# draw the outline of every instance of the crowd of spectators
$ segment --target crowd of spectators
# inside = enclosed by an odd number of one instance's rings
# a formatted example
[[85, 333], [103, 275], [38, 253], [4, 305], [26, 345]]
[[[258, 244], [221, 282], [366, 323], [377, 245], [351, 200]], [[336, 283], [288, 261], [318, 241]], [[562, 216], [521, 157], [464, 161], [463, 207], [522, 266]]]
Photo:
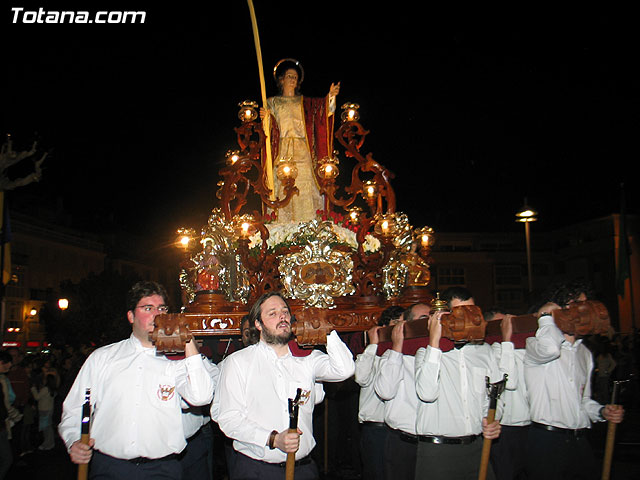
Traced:
[[36, 450], [45, 451], [52, 450], [59, 440], [55, 429], [60, 419], [62, 403], [76, 376], [79, 369], [92, 349], [85, 346], [77, 349], [70, 346], [58, 349], [55, 348], [32, 353], [25, 353], [17, 347], [10, 347], [0, 351], [0, 383], [2, 399], [0, 410], [0, 480], [5, 476], [13, 462], [28, 462], [28, 455]]

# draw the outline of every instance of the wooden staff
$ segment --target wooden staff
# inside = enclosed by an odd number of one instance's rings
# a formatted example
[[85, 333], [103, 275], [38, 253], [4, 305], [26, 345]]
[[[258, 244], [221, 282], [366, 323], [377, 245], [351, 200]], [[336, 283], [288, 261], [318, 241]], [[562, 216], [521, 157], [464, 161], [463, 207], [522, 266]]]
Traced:
[[[491, 384], [489, 377], [486, 377], [486, 385], [489, 398], [489, 408], [487, 416], [487, 424], [490, 424], [494, 422], [497, 403], [498, 399], [504, 390], [508, 376], [506, 373], [501, 381]], [[492, 440], [490, 439], [484, 438], [478, 480], [485, 480], [486, 478], [489, 462]]]
[[[88, 445], [90, 437], [90, 419], [91, 413], [90, 394], [90, 390], [88, 387], [85, 392], [85, 401], [82, 408], [81, 431], [81, 437], [80, 439], [81, 443]], [[79, 464], [78, 467], [77, 480], [86, 480], [88, 476], [88, 463], [86, 464]]]
[[[297, 431], [299, 406], [302, 390], [298, 387], [295, 399], [288, 399], [289, 405], [289, 433], [296, 433]], [[285, 476], [285, 480], [293, 480], [295, 472], [295, 452], [287, 453]]]
[[[601, 480], [609, 480], [615, 441], [616, 428], [617, 424], [610, 421], [608, 421], [608, 425], [606, 439]], [[611, 405], [617, 405], [620, 385], [629, 381], [630, 380], [625, 380], [621, 381], [613, 381], [613, 388], [611, 400]]]
[[[270, 190], [270, 199], [275, 201], [275, 192], [273, 174], [273, 167], [271, 147], [270, 115], [266, 115], [263, 121], [263, 128], [265, 135], [265, 149], [266, 157], [264, 167], [263, 165], [266, 176], [266, 185]], [[263, 109], [267, 109], [267, 102], [265, 82], [263, 64], [256, 15], [252, 0], [247, 0], [250, 12], [258, 65]]]

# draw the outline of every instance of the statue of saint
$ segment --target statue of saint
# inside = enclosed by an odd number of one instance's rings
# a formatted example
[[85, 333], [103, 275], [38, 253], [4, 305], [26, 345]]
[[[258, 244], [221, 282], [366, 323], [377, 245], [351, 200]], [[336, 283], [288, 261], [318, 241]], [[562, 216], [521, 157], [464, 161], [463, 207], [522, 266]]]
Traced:
[[320, 194], [315, 171], [319, 161], [332, 154], [332, 142], [333, 124], [336, 107], [336, 98], [340, 89], [340, 84], [332, 84], [327, 96], [323, 98], [307, 98], [300, 95], [300, 86], [304, 78], [304, 71], [298, 60], [283, 59], [274, 67], [274, 74], [281, 94], [267, 99], [267, 110], [261, 109], [261, 118], [265, 118], [268, 112], [271, 116], [271, 140], [274, 163], [274, 177], [276, 196], [282, 198], [282, 186], [275, 173], [279, 161], [286, 160], [295, 163], [297, 170], [295, 184], [299, 190], [299, 194], [293, 197], [287, 206], [278, 210], [278, 222], [306, 222], [315, 219], [317, 210], [324, 209], [323, 196]]
[[220, 290], [220, 272], [222, 267], [217, 257], [213, 251], [213, 240], [207, 239], [203, 250], [196, 258], [195, 262], [197, 266], [195, 287], [197, 291], [216, 291]]
[[402, 263], [406, 266], [406, 281], [405, 286], [409, 287], [412, 286], [427, 286], [430, 280], [430, 273], [429, 266], [420, 255], [416, 252], [418, 244], [418, 240], [413, 240], [410, 250], [402, 259]]

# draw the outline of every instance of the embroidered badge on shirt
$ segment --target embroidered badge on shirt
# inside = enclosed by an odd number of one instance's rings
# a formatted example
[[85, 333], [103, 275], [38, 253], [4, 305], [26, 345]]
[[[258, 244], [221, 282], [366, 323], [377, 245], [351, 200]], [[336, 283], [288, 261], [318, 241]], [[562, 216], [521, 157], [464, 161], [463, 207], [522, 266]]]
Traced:
[[160, 384], [158, 388], [157, 394], [159, 399], [162, 401], [168, 401], [172, 399], [174, 395], [175, 390], [175, 386], [168, 385], [164, 385]]
[[309, 390], [302, 390], [299, 401], [298, 400], [298, 405], [305, 405], [308, 401], [310, 397], [311, 391]]

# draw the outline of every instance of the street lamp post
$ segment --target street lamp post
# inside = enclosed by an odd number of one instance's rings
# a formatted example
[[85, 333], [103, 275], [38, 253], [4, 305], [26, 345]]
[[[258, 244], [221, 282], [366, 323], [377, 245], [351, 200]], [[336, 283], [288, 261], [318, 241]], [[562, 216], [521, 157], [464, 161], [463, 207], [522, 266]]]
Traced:
[[527, 259], [528, 277], [528, 285], [529, 293], [532, 293], [533, 289], [532, 276], [531, 252], [530, 237], [530, 223], [537, 221], [537, 211], [528, 206], [525, 198], [524, 206], [516, 213], [516, 221], [524, 223], [525, 229], [525, 235]]

